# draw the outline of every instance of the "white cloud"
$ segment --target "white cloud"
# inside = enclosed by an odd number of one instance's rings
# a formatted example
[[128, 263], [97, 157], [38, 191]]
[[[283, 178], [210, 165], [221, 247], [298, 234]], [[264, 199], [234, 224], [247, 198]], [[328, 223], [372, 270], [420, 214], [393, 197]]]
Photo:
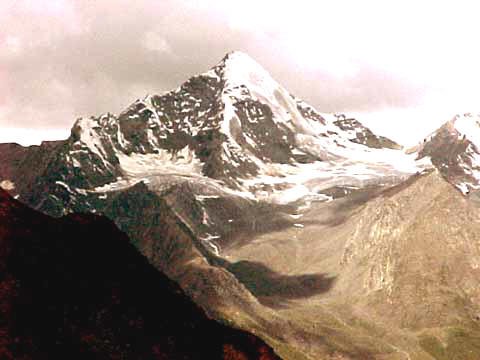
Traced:
[[10, 54], [14, 55], [18, 55], [22, 50], [22, 42], [19, 37], [15, 36], [7, 35], [9, 36], [6, 36], [4, 44], [6, 49]]
[[148, 50], [155, 51], [162, 53], [172, 54], [172, 49], [167, 40], [158, 33], [153, 31], [149, 31], [145, 33], [143, 40], [143, 44]]

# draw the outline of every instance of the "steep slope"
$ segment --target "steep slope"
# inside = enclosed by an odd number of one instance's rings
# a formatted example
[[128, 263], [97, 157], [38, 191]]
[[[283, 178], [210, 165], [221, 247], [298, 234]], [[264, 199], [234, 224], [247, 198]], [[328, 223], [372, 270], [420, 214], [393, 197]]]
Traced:
[[417, 146], [416, 151], [419, 159], [425, 158], [429, 158], [434, 165], [447, 180], [453, 184], [461, 191], [466, 194], [480, 187], [480, 117], [469, 113], [462, 115], [457, 115], [451, 120], [446, 123]]
[[[300, 328], [305, 331], [302, 344], [296, 343], [294, 337], [286, 335], [286, 341], [295, 344], [312, 358], [333, 358], [340, 353], [345, 359], [476, 359], [480, 357], [479, 289], [480, 233], [480, 213], [478, 207], [447, 182], [436, 170], [416, 176], [401, 184], [386, 190], [371, 190], [360, 197], [352, 194], [328, 203], [317, 203], [301, 213], [298, 221], [303, 227], [255, 236], [248, 244], [228, 248], [223, 254], [233, 265], [231, 270], [261, 302], [275, 309], [276, 314], [289, 322], [291, 328]], [[286, 279], [303, 279], [304, 283], [301, 287]], [[334, 279], [327, 287], [326, 279]]]
[[407, 329], [416, 333], [421, 348], [437, 359], [472, 359], [480, 357], [480, 327], [478, 321], [479, 308], [480, 210], [443, 179], [438, 172], [434, 171], [390, 190], [366, 205], [357, 219], [351, 218], [353, 231], [346, 244], [342, 259], [344, 283], [338, 286], [346, 286], [347, 291], [359, 291], [358, 306], [371, 313], [374, 318], [380, 318], [390, 326]]
[[178, 286], [155, 269], [129, 243], [127, 237], [105, 218], [89, 215], [73, 215], [59, 219], [53, 219], [29, 209], [17, 202], [0, 189], [0, 357], [4, 359], [233, 359], [279, 359], [268, 346], [255, 336], [227, 327], [207, 318], [202, 311], [185, 296]]
[[[381, 298], [382, 310], [391, 309], [382, 314], [406, 327], [433, 327], [452, 322], [475, 320], [480, 294], [478, 284], [480, 253], [480, 213], [477, 207], [465, 198], [441, 177], [437, 170], [433, 172], [413, 178], [408, 182], [385, 191], [382, 195], [369, 202], [357, 216], [351, 218], [346, 225], [354, 224], [352, 233], [348, 235], [348, 239], [342, 258], [345, 276], [350, 271], [357, 271], [362, 268], [361, 263], [367, 264], [360, 287], [374, 298]], [[355, 287], [359, 282], [359, 277], [355, 276]], [[459, 302], [465, 306], [459, 307]]]

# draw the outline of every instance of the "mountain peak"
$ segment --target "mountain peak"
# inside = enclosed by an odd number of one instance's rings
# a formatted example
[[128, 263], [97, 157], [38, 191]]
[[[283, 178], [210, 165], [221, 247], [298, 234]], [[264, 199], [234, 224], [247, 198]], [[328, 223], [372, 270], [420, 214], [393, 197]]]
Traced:
[[226, 54], [222, 61], [226, 68], [247, 68], [251, 70], [255, 70], [265, 72], [267, 71], [259, 64], [248, 54], [240, 51], [233, 51]]
[[444, 178], [457, 187], [460, 191], [466, 195], [474, 190], [478, 191], [480, 187], [480, 116], [472, 113], [466, 113], [462, 114], [458, 114], [452, 119], [444, 124], [438, 129], [424, 139], [423, 143], [419, 144], [417, 151], [418, 155], [418, 159], [425, 158], [429, 158], [433, 165], [437, 168]]
[[241, 87], [242, 85], [251, 88], [265, 87], [270, 90], [275, 89], [280, 85], [276, 82], [264, 67], [255, 61], [252, 57], [245, 53], [240, 51], [233, 51], [226, 54], [220, 63], [215, 67], [222, 69], [223, 77], [226, 81], [228, 87]]
[[248, 54], [242, 51], [238, 50], [234, 50], [229, 52], [224, 56], [223, 60], [233, 59], [237, 59], [242, 58], [253, 59]]
[[223, 64], [227, 67], [247, 67], [260, 68], [264, 71], [263, 67], [257, 63], [255, 59], [253, 59], [250, 55], [246, 53], [241, 51], [236, 50], [227, 53], [222, 59], [221, 64]]

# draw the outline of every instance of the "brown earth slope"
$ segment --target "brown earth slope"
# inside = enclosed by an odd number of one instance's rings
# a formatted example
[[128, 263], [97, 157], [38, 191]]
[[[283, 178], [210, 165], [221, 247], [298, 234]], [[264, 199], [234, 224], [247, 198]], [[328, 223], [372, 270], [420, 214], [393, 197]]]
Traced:
[[[287, 336], [286, 342], [294, 344], [310, 358], [379, 359], [480, 359], [480, 283], [479, 272], [480, 250], [480, 210], [436, 172], [416, 176], [401, 185], [382, 191], [347, 197], [327, 203], [313, 204], [298, 221], [304, 226], [258, 236], [246, 245], [228, 249], [224, 254], [235, 266], [232, 270], [259, 300], [274, 310], [277, 315], [290, 323], [292, 328], [304, 329], [303, 341]], [[315, 282], [309, 281], [299, 288], [275, 290], [282, 277], [317, 276], [321, 274], [334, 280], [324, 291], [314, 292], [305, 291]]]

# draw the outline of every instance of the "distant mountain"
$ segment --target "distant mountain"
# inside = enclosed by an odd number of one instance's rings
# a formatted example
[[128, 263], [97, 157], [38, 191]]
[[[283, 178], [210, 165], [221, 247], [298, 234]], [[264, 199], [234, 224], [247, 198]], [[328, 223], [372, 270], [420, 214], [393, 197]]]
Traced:
[[0, 359], [215, 359], [279, 359], [267, 345], [253, 335], [220, 324], [208, 318], [181, 290], [178, 286], [150, 265], [129, 242], [128, 238], [106, 219], [98, 216], [73, 214], [60, 219], [53, 219], [25, 207], [0, 189]]
[[462, 193], [467, 194], [480, 188], [480, 116], [468, 113], [461, 115], [457, 115], [437, 130], [424, 139], [423, 143], [419, 144], [415, 149], [419, 159], [429, 159], [432, 163], [448, 181], [455, 185]]

